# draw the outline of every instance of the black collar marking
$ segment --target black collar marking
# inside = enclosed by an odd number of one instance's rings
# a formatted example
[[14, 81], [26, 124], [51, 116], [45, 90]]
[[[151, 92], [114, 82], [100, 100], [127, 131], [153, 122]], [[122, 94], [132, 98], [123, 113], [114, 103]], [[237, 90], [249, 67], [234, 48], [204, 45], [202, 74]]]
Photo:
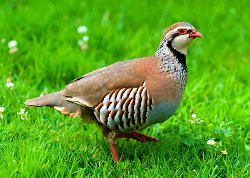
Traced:
[[167, 42], [167, 45], [170, 50], [182, 65], [185, 70], [187, 70], [186, 60], [186, 56], [178, 51], [174, 48], [173, 49], [172, 42], [174, 38], [171, 38], [173, 39]]

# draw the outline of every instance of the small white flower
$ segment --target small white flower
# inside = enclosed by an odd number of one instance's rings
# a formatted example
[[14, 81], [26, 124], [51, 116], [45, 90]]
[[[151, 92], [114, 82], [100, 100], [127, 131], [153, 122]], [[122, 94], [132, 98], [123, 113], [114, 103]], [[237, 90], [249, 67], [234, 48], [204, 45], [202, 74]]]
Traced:
[[6, 83], [6, 87], [12, 90], [14, 87], [14, 83], [10, 81], [7, 81]]
[[191, 116], [193, 118], [189, 120], [191, 123], [192, 124], [196, 123], [199, 124], [203, 122], [205, 122], [199, 118], [197, 118], [196, 114], [193, 113]]
[[6, 110], [5, 109], [4, 107], [0, 107], [0, 113], [2, 113]]
[[215, 145], [217, 143], [213, 140], [215, 139], [211, 139], [207, 141], [207, 144], [210, 145]]
[[16, 53], [18, 50], [17, 45], [17, 41], [15, 40], [11, 40], [13, 41], [9, 41], [8, 44], [9, 49], [9, 53], [12, 54]]
[[204, 122], [204, 121], [198, 118], [198, 119], [193, 118], [192, 120], [189, 120], [191, 123], [192, 124], [196, 123], [199, 124], [203, 122]]
[[227, 155], [227, 150], [225, 149], [226, 150], [221, 150], [221, 154], [223, 155]]
[[83, 26], [85, 25], [81, 26], [80, 25], [77, 29], [77, 32], [80, 34], [87, 32], [88, 30], [87, 26]]
[[196, 118], [196, 114], [193, 113], [191, 116], [192, 118]]
[[8, 47], [11, 49], [16, 47], [17, 45], [17, 41], [16, 40], [12, 40], [8, 42]]
[[4, 107], [0, 107], [0, 118], [3, 119], [3, 113], [5, 110], [5, 108]]
[[25, 108], [21, 108], [19, 112], [17, 113], [21, 118], [21, 120], [25, 120], [27, 118], [28, 112], [25, 111]]
[[89, 41], [89, 37], [86, 35], [82, 37], [82, 41], [86, 41], [85, 42]]

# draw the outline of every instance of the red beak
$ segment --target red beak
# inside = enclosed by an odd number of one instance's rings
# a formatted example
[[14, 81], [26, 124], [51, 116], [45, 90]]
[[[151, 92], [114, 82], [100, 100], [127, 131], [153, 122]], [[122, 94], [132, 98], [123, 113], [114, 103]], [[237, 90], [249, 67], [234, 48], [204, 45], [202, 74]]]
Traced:
[[190, 32], [189, 37], [194, 38], [199, 37], [203, 37], [203, 35], [199, 32], [195, 31], [191, 31], [193, 32]]

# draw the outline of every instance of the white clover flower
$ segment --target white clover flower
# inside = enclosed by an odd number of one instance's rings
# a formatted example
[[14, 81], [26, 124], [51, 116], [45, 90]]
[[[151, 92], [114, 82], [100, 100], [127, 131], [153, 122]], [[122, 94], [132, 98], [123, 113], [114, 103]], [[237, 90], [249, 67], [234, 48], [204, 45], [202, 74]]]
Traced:
[[191, 116], [193, 118], [189, 120], [191, 123], [192, 124], [196, 123], [199, 124], [203, 122], [205, 122], [199, 118], [197, 118], [196, 114], [193, 113]]
[[223, 155], [227, 155], [227, 150], [225, 149], [226, 150], [221, 150], [221, 154]]
[[14, 86], [14, 83], [10, 81], [7, 81], [6, 83], [6, 87], [12, 90], [13, 90]]
[[82, 41], [86, 41], [85, 42], [89, 41], [89, 37], [86, 35], [82, 37]]
[[5, 108], [4, 107], [0, 107], [0, 118], [3, 119], [3, 113], [5, 110]]
[[17, 45], [17, 41], [16, 40], [12, 40], [8, 42], [8, 46], [11, 50], [11, 48], [15, 48]]
[[199, 124], [203, 122], [204, 122], [204, 121], [198, 118], [198, 119], [193, 118], [192, 120], [189, 120], [191, 123], [192, 124], [196, 123]]
[[88, 30], [87, 26], [83, 25], [81, 27], [80, 25], [77, 29], [77, 32], [80, 34], [87, 32]]
[[25, 108], [21, 108], [19, 112], [16, 114], [19, 115], [21, 118], [21, 120], [25, 120], [27, 117], [28, 113], [29, 112], [25, 111]]
[[211, 139], [207, 141], [207, 144], [210, 145], [215, 145], [217, 143], [213, 140], [215, 139]]
[[17, 45], [17, 41], [15, 40], [11, 40], [13, 41], [9, 41], [8, 44], [9, 49], [9, 53], [12, 54], [16, 53], [18, 50]]

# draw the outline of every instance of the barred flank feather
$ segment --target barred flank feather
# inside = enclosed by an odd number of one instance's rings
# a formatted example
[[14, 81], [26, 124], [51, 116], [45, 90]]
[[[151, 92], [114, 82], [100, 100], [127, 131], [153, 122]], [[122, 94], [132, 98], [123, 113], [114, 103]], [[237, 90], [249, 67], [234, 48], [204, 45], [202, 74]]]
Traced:
[[152, 106], [152, 100], [148, 93], [144, 82], [139, 88], [123, 88], [114, 90], [109, 93], [103, 98], [102, 102], [95, 107], [95, 114], [99, 122], [103, 123], [105, 125], [111, 129], [120, 132], [126, 132], [136, 130], [143, 128], [147, 125], [147, 116], [148, 112]]

